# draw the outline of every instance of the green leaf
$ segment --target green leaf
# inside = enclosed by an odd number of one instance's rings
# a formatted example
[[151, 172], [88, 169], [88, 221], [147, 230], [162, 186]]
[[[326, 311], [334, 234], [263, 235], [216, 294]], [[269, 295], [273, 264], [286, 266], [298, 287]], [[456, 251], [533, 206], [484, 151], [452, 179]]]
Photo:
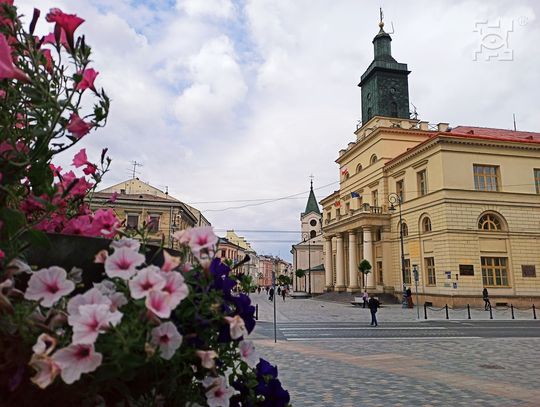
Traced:
[[12, 235], [20, 229], [26, 224], [26, 220], [24, 214], [20, 211], [5, 207], [0, 209], [0, 218], [4, 223], [4, 229], [7, 231], [8, 235]]

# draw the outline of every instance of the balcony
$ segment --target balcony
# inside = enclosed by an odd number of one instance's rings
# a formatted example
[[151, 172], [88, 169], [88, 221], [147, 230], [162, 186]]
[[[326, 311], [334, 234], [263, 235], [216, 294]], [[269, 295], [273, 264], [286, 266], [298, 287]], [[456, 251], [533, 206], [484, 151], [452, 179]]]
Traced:
[[352, 209], [347, 213], [342, 214], [338, 213], [335, 218], [325, 219], [324, 224], [326, 225], [330, 225], [344, 219], [365, 215], [385, 215], [389, 214], [387, 206], [373, 206], [367, 203], [363, 203], [358, 209]]

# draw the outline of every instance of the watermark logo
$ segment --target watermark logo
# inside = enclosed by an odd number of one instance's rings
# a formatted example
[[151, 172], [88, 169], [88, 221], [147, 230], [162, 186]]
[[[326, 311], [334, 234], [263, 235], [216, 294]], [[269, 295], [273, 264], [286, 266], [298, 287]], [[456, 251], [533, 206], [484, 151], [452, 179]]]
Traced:
[[475, 28], [472, 32], [477, 32], [480, 38], [479, 47], [473, 53], [473, 61], [481, 60], [490, 61], [513, 61], [514, 55], [513, 51], [510, 47], [509, 39], [510, 35], [514, 30], [514, 20], [507, 20], [499, 19], [495, 22], [489, 21], [479, 21], [475, 23]]

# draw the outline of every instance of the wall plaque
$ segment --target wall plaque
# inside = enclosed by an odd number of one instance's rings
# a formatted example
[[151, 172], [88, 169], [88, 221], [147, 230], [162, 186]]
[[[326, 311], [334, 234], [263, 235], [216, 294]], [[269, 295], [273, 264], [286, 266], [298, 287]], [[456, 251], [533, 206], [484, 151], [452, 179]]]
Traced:
[[536, 272], [535, 265], [523, 265], [521, 266], [522, 270], [522, 276], [525, 277], [536, 277]]
[[460, 264], [459, 267], [459, 275], [464, 276], [474, 276], [474, 265], [470, 264]]

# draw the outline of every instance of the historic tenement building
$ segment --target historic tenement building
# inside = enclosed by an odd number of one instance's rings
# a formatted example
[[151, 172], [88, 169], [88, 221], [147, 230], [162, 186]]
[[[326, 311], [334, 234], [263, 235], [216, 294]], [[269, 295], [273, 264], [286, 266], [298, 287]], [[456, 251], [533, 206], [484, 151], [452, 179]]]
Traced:
[[372, 264], [373, 272], [367, 275], [367, 289], [371, 292], [388, 292], [400, 296], [404, 285], [414, 288], [414, 268], [418, 269], [420, 302], [455, 305], [480, 303], [482, 289], [487, 286], [493, 304], [500, 303], [523, 305], [540, 300], [540, 147], [540, 133], [466, 126], [449, 127], [446, 122], [435, 125], [409, 118], [407, 66], [398, 62], [391, 56], [390, 37], [384, 30], [381, 22], [381, 30], [374, 39], [375, 58], [361, 78], [362, 124], [355, 132], [356, 139], [339, 152], [340, 189], [322, 200], [325, 274], [326, 290], [355, 291], [360, 290], [361, 280], [358, 274], [358, 263], [365, 258]]

